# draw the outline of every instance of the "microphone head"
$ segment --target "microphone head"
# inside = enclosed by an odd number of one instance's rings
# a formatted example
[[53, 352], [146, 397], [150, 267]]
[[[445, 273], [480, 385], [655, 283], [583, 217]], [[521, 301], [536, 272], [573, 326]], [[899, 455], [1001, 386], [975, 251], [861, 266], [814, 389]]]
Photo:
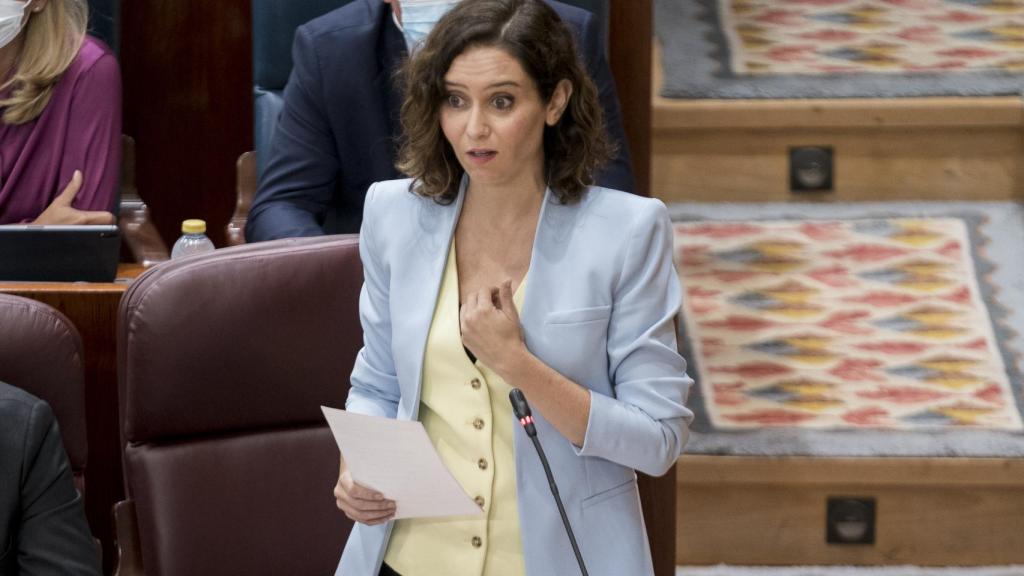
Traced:
[[520, 419], [531, 416], [531, 411], [524, 395], [518, 388], [513, 388], [509, 394], [509, 398], [512, 405], [515, 416]]
[[509, 397], [515, 416], [519, 421], [528, 435], [531, 437], [536, 437], [536, 428], [532, 416], [530, 408], [523, 393], [518, 388], [514, 388], [509, 392]]

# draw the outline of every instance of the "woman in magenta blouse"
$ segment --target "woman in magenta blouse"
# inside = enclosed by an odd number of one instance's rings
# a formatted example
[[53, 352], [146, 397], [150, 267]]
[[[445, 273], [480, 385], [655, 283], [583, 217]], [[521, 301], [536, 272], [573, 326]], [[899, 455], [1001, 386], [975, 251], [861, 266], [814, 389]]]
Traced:
[[121, 85], [117, 60], [106, 46], [85, 34], [88, 14], [87, 0], [0, 0], [0, 175], [0, 224], [25, 223], [50, 224], [113, 224], [121, 157]]

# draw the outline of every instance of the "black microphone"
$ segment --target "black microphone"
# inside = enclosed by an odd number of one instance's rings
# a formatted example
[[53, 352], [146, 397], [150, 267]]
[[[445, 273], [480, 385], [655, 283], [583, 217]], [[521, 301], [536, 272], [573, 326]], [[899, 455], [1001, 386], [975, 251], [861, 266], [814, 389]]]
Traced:
[[532, 413], [523, 393], [518, 388], [514, 388], [510, 391], [509, 396], [513, 409], [515, 415], [519, 420], [529, 437], [536, 438], [536, 429], [532, 417]]
[[555, 481], [545, 454], [539, 441], [529, 405], [523, 393], [518, 388], [514, 388], [509, 392], [509, 397], [515, 415], [535, 447], [540, 459], [564, 526], [583, 576], [589, 576], [571, 526], [567, 516]]

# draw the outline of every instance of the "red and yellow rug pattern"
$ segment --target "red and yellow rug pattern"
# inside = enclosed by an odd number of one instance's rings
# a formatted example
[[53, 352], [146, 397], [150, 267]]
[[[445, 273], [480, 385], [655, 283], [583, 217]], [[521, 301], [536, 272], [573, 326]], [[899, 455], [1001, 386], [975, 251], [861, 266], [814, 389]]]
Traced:
[[743, 76], [774, 75], [823, 75], [857, 73], [924, 73], [993, 70], [1008, 72], [1024, 72], [1024, 0], [717, 0], [723, 33], [727, 40], [732, 73]]
[[773, 427], [914, 430], [959, 429], [1022, 430], [1022, 423], [972, 258], [978, 253], [964, 221], [956, 218], [891, 218], [856, 220], [682, 222], [675, 224], [676, 262], [684, 289], [683, 326], [690, 353], [691, 371], [698, 383], [707, 417], [718, 430], [746, 430]]

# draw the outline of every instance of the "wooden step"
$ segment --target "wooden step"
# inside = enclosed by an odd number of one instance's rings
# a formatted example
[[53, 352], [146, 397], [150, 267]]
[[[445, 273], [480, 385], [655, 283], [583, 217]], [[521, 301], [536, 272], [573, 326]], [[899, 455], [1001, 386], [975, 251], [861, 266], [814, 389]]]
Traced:
[[[654, 54], [652, 132], [652, 195], [667, 201], [840, 201], [924, 199], [1001, 200], [1024, 197], [1024, 102], [1016, 97], [796, 100], [678, 100], [659, 97], [662, 73], [656, 46]], [[828, 146], [835, 151], [835, 192], [822, 194], [792, 193], [789, 189], [789, 148], [800, 146]]]
[[[856, 565], [917, 564], [931, 566], [1024, 564], [1024, 459], [970, 458], [839, 458], [699, 456], [682, 456], [677, 467], [677, 564], [699, 565], [723, 563], [743, 565], [837, 564]], [[829, 497], [873, 498], [877, 502], [875, 544], [826, 544], [826, 502]]]

